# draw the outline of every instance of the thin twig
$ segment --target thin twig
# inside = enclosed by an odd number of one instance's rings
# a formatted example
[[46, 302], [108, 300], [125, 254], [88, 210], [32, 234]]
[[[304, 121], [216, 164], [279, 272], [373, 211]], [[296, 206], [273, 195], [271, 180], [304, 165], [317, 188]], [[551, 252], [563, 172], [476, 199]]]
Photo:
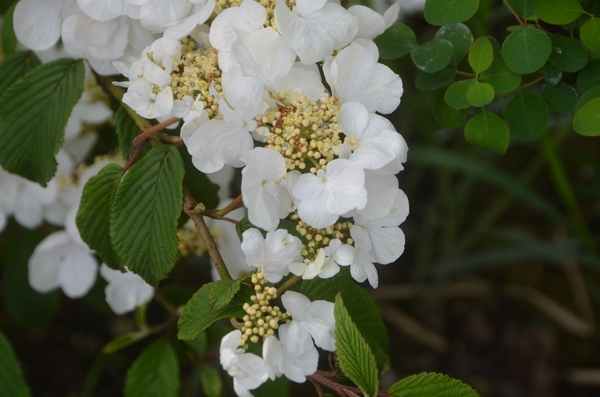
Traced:
[[295, 283], [302, 278], [299, 276], [295, 275], [291, 277], [283, 284], [277, 289], [277, 295], [280, 296], [289, 288]]
[[181, 119], [174, 117], [155, 125], [143, 131], [133, 140], [133, 144], [137, 146], [147, 140], [152, 135], [181, 120]]
[[463, 72], [463, 71], [456, 70], [456, 74], [465, 76], [470, 77], [475, 77], [475, 74], [467, 72]]
[[243, 200], [242, 195], [239, 195], [238, 197], [234, 199], [231, 203], [221, 210], [211, 211], [215, 214], [222, 217], [235, 210], [239, 208], [243, 207]]
[[525, 22], [521, 19], [515, 11], [506, 0], [502, 0], [505, 5], [517, 20], [519, 24], [523, 27], [525, 27], [527, 26]]

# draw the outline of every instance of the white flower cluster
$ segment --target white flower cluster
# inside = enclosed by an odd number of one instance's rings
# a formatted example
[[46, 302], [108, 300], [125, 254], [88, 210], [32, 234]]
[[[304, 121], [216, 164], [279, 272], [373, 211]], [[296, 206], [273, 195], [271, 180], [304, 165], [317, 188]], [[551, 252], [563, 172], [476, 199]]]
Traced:
[[[113, 63], [129, 80], [119, 84], [128, 88], [123, 101], [143, 117], [165, 120], [175, 117], [183, 120], [181, 135], [196, 167], [204, 173], [215, 173], [225, 166], [242, 167], [242, 195], [251, 223], [267, 232], [266, 237], [256, 228], [244, 231], [242, 246], [248, 266], [258, 268], [253, 304], [245, 306], [244, 327], [225, 336], [221, 346], [221, 363], [234, 379], [235, 390], [242, 397], [268, 379], [283, 375], [299, 383], [316, 370], [318, 356], [315, 346], [334, 351], [332, 303], [320, 301], [312, 302], [298, 293], [288, 292], [282, 296], [287, 315], [269, 304], [276, 290], [262, 284], [279, 282], [291, 273], [304, 279], [332, 277], [347, 265], [354, 280], [378, 286], [378, 275], [374, 263], [390, 264], [404, 251], [404, 236], [399, 226], [408, 215], [408, 202], [395, 177], [407, 159], [407, 144], [389, 121], [378, 114], [389, 114], [398, 107], [403, 90], [401, 78], [386, 66], [378, 63], [379, 53], [373, 40], [398, 19], [399, 5], [393, 5], [382, 15], [360, 5], [345, 9], [335, 0], [218, 0], [199, 8], [193, 23], [173, 22], [169, 27], [186, 33], [177, 36], [166, 32], [141, 52], [141, 57]], [[263, 358], [244, 352], [248, 341], [255, 342], [263, 338]], [[288, 219], [297, 228], [295, 235], [278, 228], [281, 219]]]

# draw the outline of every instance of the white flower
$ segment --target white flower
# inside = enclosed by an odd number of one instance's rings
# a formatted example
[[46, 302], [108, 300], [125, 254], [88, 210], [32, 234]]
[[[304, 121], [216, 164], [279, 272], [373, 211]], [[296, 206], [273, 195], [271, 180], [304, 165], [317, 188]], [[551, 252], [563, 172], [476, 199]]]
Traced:
[[253, 0], [243, 0], [239, 7], [231, 7], [224, 10], [217, 16], [211, 25], [209, 36], [210, 44], [219, 51], [229, 52], [233, 43], [238, 37], [236, 30], [243, 32], [251, 32], [262, 28], [266, 21], [267, 14], [265, 8], [259, 3]]
[[253, 141], [250, 132], [255, 130], [257, 123], [254, 119], [263, 108], [263, 95], [264, 89], [263, 84], [260, 80], [250, 77], [238, 77], [223, 89], [227, 100], [226, 102], [211, 85], [210, 91], [219, 104], [219, 110], [223, 116], [222, 120], [213, 119], [201, 125], [199, 129], [189, 138], [187, 146], [190, 154], [196, 158], [194, 164], [203, 172], [211, 173], [220, 170], [225, 163], [238, 168], [244, 164], [241, 158], [242, 154], [253, 148]]
[[287, 291], [281, 297], [284, 307], [291, 315], [292, 321], [288, 324], [287, 337], [295, 342], [289, 345], [288, 351], [297, 356], [302, 354], [306, 344], [305, 340], [312, 338], [317, 346], [328, 351], [336, 351], [334, 333], [335, 328], [334, 309], [334, 304], [330, 302], [322, 300], [318, 300], [311, 302], [305, 295], [291, 291]]
[[245, 231], [242, 235], [243, 240], [241, 247], [246, 257], [246, 263], [250, 266], [261, 270], [264, 274], [267, 281], [274, 283], [278, 282], [289, 273], [288, 265], [295, 260], [299, 260], [301, 254], [302, 244], [298, 238], [289, 234], [286, 230], [280, 229], [267, 233], [266, 240], [258, 229], [253, 228]]
[[299, 199], [298, 212], [300, 218], [311, 226], [318, 229], [326, 227], [335, 223], [339, 216], [353, 209], [363, 209], [367, 202], [367, 192], [364, 186], [364, 172], [360, 165], [345, 159], [337, 159], [328, 163], [326, 171], [318, 170], [316, 175], [312, 174], [305, 174], [301, 175], [293, 188], [294, 197]]
[[13, 20], [15, 32], [18, 40], [33, 50], [38, 51], [47, 49], [53, 46], [60, 39], [62, 21], [73, 13], [77, 12], [79, 8], [74, 0], [22, 0], [17, 3], [14, 11]]
[[27, 228], [34, 229], [41, 225], [43, 218], [43, 210], [44, 206], [50, 206], [55, 200], [58, 194], [55, 177], [50, 181], [45, 188], [38, 184], [21, 177], [17, 177], [18, 179], [17, 197], [13, 210], [13, 214], [18, 223]]
[[324, 0], [297, 0], [294, 9], [290, 10], [287, 6], [285, 0], [278, 0], [275, 9], [275, 22], [278, 30], [283, 37], [287, 45], [294, 50], [304, 64], [311, 64], [321, 61], [332, 54], [335, 49], [343, 48], [354, 38], [358, 29], [358, 20], [350, 13], [340, 5]]
[[163, 37], [170, 37], [179, 40], [190, 35], [199, 25], [207, 21], [213, 12], [215, 5], [214, 0], [198, 0], [196, 1], [191, 1], [193, 5], [189, 15], [181, 20], [173, 22], [166, 28], [163, 34]]
[[267, 380], [268, 376], [263, 359], [256, 355], [251, 353], [245, 353], [245, 350], [239, 347], [239, 343], [242, 335], [240, 330], [234, 330], [228, 334], [222, 339], [220, 347], [220, 362], [222, 366], [234, 380], [234, 390], [239, 397], [252, 395], [248, 392], [258, 387]]
[[153, 92], [152, 86], [146, 80], [137, 80], [132, 82], [127, 91], [123, 97], [123, 102], [128, 105], [144, 118], [156, 118], [160, 116], [170, 115], [173, 104], [173, 97], [171, 87], [168, 86], [157, 94]]
[[11, 216], [17, 199], [18, 179], [15, 175], [7, 172], [0, 167], [0, 232], [4, 230], [8, 217]]
[[384, 217], [388, 215], [394, 203], [399, 190], [398, 187], [398, 180], [396, 175], [380, 175], [369, 170], [365, 170], [365, 188], [367, 191], [367, 204], [363, 209], [353, 211], [353, 216], [357, 215], [367, 220], [371, 220]]
[[403, 149], [406, 145], [400, 134], [396, 132], [392, 124], [385, 118], [373, 113], [369, 113], [363, 104], [356, 102], [345, 102], [341, 108], [341, 114], [339, 121], [346, 136], [345, 144], [351, 143], [352, 151], [348, 159], [359, 164], [365, 169], [369, 169], [373, 170], [381, 168], [401, 155]]
[[354, 248], [347, 244], [342, 244], [339, 239], [332, 239], [327, 247], [320, 248], [314, 260], [305, 259], [304, 262], [295, 262], [290, 264], [289, 268], [291, 272], [298, 276], [302, 276], [303, 279], [312, 279], [318, 276], [321, 278], [330, 278], [339, 272], [339, 266], [347, 266], [352, 263], [354, 256]]
[[196, 99], [188, 95], [184, 96], [181, 100], [174, 100], [172, 114], [175, 117], [181, 118], [184, 120], [184, 124], [189, 123], [195, 119], [204, 118], [203, 112], [208, 116], [207, 112], [204, 110], [204, 106], [201, 98], [201, 94], [199, 94]]
[[142, 3], [139, 17], [141, 23], [144, 28], [153, 32], [162, 32], [174, 22], [183, 20], [185, 18], [189, 15], [193, 5], [187, 0], [149, 0]]
[[351, 45], [341, 50], [335, 58], [330, 57], [326, 59], [323, 69], [326, 79], [332, 90], [332, 94], [344, 103], [353, 101], [362, 103], [370, 113], [375, 111], [385, 114], [391, 113], [398, 107], [403, 90], [402, 81], [399, 76], [386, 66], [381, 64], [377, 63], [377, 57], [369, 51], [356, 43], [352, 43]]
[[154, 288], [148, 284], [138, 275], [126, 269], [125, 273], [118, 270], [111, 269], [107, 265], [103, 263], [100, 268], [100, 274], [108, 283], [105, 289], [106, 300], [113, 311], [117, 314], [123, 314], [133, 310], [138, 307], [151, 300], [154, 293]]
[[[302, 383], [306, 381], [306, 376], [311, 375], [316, 372], [318, 365], [318, 352], [313, 343], [310, 339], [300, 341], [290, 338], [288, 331], [290, 324], [284, 324], [279, 327], [278, 331], [279, 339], [274, 336], [267, 337], [263, 345], [263, 356], [267, 372], [271, 380], [275, 380], [279, 376], [284, 375], [290, 380], [295, 382]], [[297, 345], [304, 342], [304, 346]], [[293, 351], [298, 354], [290, 352]]]
[[38, 292], [45, 293], [60, 287], [66, 295], [72, 298], [77, 298], [85, 295], [96, 281], [98, 265], [93, 253], [86, 244], [82, 241], [75, 223], [75, 216], [78, 208], [74, 206], [67, 216], [66, 225], [66, 230], [53, 233], [44, 239], [35, 249], [28, 262], [29, 274], [29, 282], [32, 288]]
[[371, 39], [371, 40], [380, 35], [397, 20], [400, 10], [400, 4], [396, 3], [389, 7], [387, 11], [382, 15], [368, 7], [360, 5], [356, 5], [349, 8], [348, 11], [354, 15], [359, 20], [359, 27], [355, 38], [367, 39]]
[[258, 147], [247, 153], [245, 157], [246, 166], [242, 171], [242, 177], [241, 190], [244, 203], [248, 210], [250, 223], [269, 231], [275, 230], [281, 219], [287, 216], [293, 206], [293, 202], [287, 193], [286, 186], [279, 183], [286, 173], [286, 165], [283, 156], [275, 150]]

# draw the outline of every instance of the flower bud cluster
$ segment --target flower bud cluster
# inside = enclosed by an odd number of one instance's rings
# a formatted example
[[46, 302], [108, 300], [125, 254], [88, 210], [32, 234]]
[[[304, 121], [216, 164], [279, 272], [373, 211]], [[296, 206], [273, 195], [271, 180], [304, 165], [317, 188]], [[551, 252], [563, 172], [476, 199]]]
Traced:
[[251, 280], [254, 286], [255, 294], [250, 297], [252, 304], [244, 303], [243, 308], [247, 314], [242, 318], [243, 324], [241, 329], [242, 335], [239, 345], [248, 350], [248, 341], [256, 343], [260, 340], [265, 340], [269, 335], [274, 335], [279, 326], [279, 322], [289, 322], [290, 316], [289, 312], [282, 312], [279, 306], [271, 306], [270, 301], [277, 298], [277, 289], [268, 285], [263, 272], [259, 270], [256, 274], [252, 275]]

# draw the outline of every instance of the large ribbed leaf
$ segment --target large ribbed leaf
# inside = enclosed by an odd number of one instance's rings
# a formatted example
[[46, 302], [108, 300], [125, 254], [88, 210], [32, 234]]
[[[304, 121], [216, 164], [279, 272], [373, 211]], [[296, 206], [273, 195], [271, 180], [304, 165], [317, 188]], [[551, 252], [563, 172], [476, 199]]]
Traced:
[[83, 92], [84, 72], [83, 60], [60, 59], [39, 66], [7, 88], [0, 97], [0, 164], [8, 171], [17, 174], [44, 185], [54, 176], [57, 166], [55, 156], [63, 143], [65, 126], [74, 106]]
[[155, 148], [133, 165], [118, 186], [111, 208], [110, 234], [116, 251], [126, 267], [143, 277], [149, 284], [154, 286], [172, 270], [177, 258], [177, 220], [182, 210], [182, 183], [184, 175], [184, 166], [179, 151], [171, 146], [163, 145]]
[[32, 51], [24, 51], [15, 53], [5, 59], [0, 65], [0, 96], [4, 91], [4, 90], [24, 76], [41, 63]]
[[413, 375], [400, 381], [392, 386], [389, 391], [390, 397], [429, 397], [433, 396], [440, 397], [479, 397], [479, 394], [468, 385], [460, 381], [438, 373], [422, 373], [417, 375]]
[[159, 339], [152, 344], [143, 351], [134, 362], [127, 374], [124, 392], [124, 397], [177, 397], [180, 386], [179, 375], [179, 367], [176, 354], [169, 344], [165, 339]]

